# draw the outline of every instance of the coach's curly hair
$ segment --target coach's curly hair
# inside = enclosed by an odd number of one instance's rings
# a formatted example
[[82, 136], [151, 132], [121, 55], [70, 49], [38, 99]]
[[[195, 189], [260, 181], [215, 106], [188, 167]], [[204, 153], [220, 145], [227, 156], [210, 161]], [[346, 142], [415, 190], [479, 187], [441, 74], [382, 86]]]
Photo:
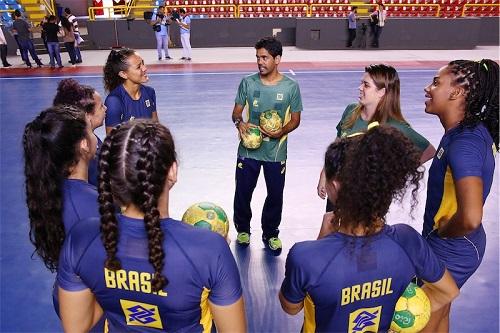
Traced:
[[[368, 130], [365, 134], [350, 138], [346, 138], [337, 143], [331, 144], [325, 156], [325, 168], [326, 176], [329, 181], [334, 179], [341, 183], [334, 211], [334, 218], [333, 223], [352, 229], [358, 226], [364, 227], [368, 236], [385, 224], [385, 218], [391, 203], [395, 199], [401, 201], [408, 187], [412, 187], [411, 198], [411, 211], [417, 204], [417, 196], [423, 172], [420, 168], [420, 154], [408, 138], [399, 131], [391, 127], [381, 125]], [[334, 174], [327, 170], [335, 170], [333, 163], [339, 163], [339, 153], [344, 156], [340, 160], [340, 166]], [[332, 154], [331, 150], [336, 150], [337, 154]]]
[[46, 267], [53, 272], [57, 270], [59, 254], [65, 238], [65, 230], [62, 218], [62, 191], [61, 187], [64, 179], [70, 174], [70, 168], [77, 164], [80, 156], [78, 146], [79, 142], [86, 137], [86, 121], [84, 112], [76, 107], [59, 105], [52, 107], [42, 112], [31, 122], [26, 125], [23, 137], [25, 183], [26, 191], [26, 199], [29, 213], [30, 227], [29, 239], [35, 247], [35, 251], [42, 259]]
[[123, 48], [119, 50], [112, 50], [108, 56], [107, 60], [103, 69], [103, 74], [104, 87], [107, 92], [111, 92], [113, 90], [125, 81], [119, 74], [120, 71], [126, 71], [129, 66], [127, 59], [132, 55], [136, 53], [135, 50], [127, 48]]
[[94, 95], [96, 91], [93, 87], [86, 85], [82, 85], [77, 81], [71, 78], [67, 78], [69, 79], [64, 79], [59, 82], [56, 95], [53, 101], [53, 105], [60, 105], [64, 104], [69, 105], [75, 105], [85, 111], [85, 113], [92, 114], [94, 113], [96, 104], [95, 105]]
[[117, 220], [115, 214], [115, 207], [133, 204], [139, 208], [145, 214], [144, 220], [149, 242], [149, 261], [154, 268], [155, 273], [151, 283], [153, 291], [158, 291], [168, 284], [168, 280], [162, 275], [165, 254], [162, 247], [164, 235], [160, 225], [160, 216], [158, 208], [158, 199], [163, 191], [168, 171], [176, 161], [176, 153], [173, 139], [169, 130], [159, 123], [149, 120], [133, 120], [116, 127], [105, 140], [101, 149], [99, 161], [99, 201], [101, 217], [101, 229], [102, 239], [107, 255], [105, 265], [108, 269], [115, 270], [121, 269], [121, 263], [117, 257], [118, 229]]
[[496, 62], [489, 59], [484, 59], [480, 61], [458, 60], [450, 62], [448, 66], [455, 77], [454, 84], [463, 87], [466, 92], [466, 101], [464, 118], [461, 123], [462, 126], [469, 127], [475, 127], [479, 122], [483, 122], [492, 137], [498, 151], [499, 148], [499, 66]]

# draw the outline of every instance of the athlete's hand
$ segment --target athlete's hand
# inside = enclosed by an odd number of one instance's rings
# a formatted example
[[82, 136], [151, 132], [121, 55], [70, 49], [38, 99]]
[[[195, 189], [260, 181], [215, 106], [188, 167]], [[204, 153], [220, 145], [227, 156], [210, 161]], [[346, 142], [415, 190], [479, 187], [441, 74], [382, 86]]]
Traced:
[[269, 132], [265, 131], [262, 127], [259, 127], [259, 128], [263, 135], [264, 135], [271, 138], [276, 139], [280, 139], [284, 134], [281, 128], [279, 131], [273, 132]]
[[257, 126], [251, 123], [242, 121], [238, 124], [239, 137], [242, 138], [242, 136], [247, 134], [250, 128], [254, 128], [257, 127]]
[[322, 169], [318, 183], [317, 188], [317, 192], [318, 196], [322, 199], [325, 199], [327, 195], [326, 188], [326, 177], [324, 171], [324, 169]]
[[338, 231], [338, 225], [334, 225], [333, 222], [334, 216], [333, 212], [328, 212], [324, 214], [320, 231], [319, 236], [318, 234], [318, 239], [320, 239], [330, 234]]

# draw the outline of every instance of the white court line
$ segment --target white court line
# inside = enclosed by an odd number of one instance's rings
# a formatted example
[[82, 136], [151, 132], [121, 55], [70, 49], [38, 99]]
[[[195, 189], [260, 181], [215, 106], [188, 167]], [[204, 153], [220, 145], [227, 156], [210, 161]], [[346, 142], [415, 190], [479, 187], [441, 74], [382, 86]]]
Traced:
[[[242, 75], [254, 73], [254, 72], [243, 71], [245, 72], [202, 72], [180, 73], [152, 73], [148, 76], [193, 76], [216, 75]], [[102, 78], [102, 75], [71, 75], [69, 72], [68, 75], [62, 76], [40, 76], [18, 77], [0, 77], [0, 81], [3, 80], [21, 80], [44, 79], [62, 79], [70, 77], [77, 78]], [[292, 75], [303, 74], [323, 74], [346, 73], [363, 73], [363, 70], [334, 70], [300, 71], [292, 71], [291, 69], [289, 70]], [[437, 69], [402, 69], [397, 71], [398, 73], [427, 72], [431, 72], [435, 73]]]
[[289, 71], [294, 77], [296, 75], [294, 71], [291, 69], [289, 69]]

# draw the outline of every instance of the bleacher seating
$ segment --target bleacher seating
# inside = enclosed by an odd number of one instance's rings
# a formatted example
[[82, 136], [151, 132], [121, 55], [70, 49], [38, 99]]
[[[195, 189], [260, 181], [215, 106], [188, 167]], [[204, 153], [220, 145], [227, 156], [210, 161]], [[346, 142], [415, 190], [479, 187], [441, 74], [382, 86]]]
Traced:
[[[358, 15], [367, 16], [370, 10], [375, 8], [380, 0], [136, 0], [136, 4], [149, 1], [149, 5], [155, 5], [164, 4], [168, 6], [175, 6], [176, 8], [187, 7], [189, 12], [198, 17], [241, 17], [245, 18], [260, 17], [333, 17], [346, 18], [353, 6], [358, 6]], [[389, 17], [434, 17], [451, 18], [465, 16], [499, 16], [499, 0], [383, 0]], [[18, 0], [22, 1], [35, 1], [33, 0]], [[4, 2], [13, 0], [0, 0]], [[236, 7], [226, 5], [235, 5]]]

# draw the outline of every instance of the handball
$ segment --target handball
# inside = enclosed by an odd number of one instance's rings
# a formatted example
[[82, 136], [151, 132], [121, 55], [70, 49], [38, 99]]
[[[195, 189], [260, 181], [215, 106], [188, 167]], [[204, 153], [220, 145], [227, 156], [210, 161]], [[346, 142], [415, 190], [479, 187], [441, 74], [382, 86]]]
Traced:
[[250, 149], [256, 149], [260, 147], [262, 142], [262, 135], [260, 129], [256, 127], [250, 127], [246, 133], [242, 135], [242, 144], [245, 148]]
[[407, 287], [402, 295], [398, 300], [396, 304], [394, 313], [390, 328], [390, 332], [403, 333], [415, 333], [421, 331], [427, 324], [430, 318], [431, 312], [431, 305], [427, 296], [423, 290], [414, 283], [410, 283]]
[[260, 127], [266, 131], [267, 132], [271, 133], [278, 132], [282, 127], [282, 120], [280, 116], [277, 111], [273, 110], [270, 110], [265, 112], [261, 113], [260, 118]]
[[210, 202], [201, 202], [192, 205], [187, 209], [182, 218], [183, 222], [190, 224], [196, 227], [207, 229], [220, 234], [226, 238], [229, 230], [229, 221], [225, 212], [220, 206]]

